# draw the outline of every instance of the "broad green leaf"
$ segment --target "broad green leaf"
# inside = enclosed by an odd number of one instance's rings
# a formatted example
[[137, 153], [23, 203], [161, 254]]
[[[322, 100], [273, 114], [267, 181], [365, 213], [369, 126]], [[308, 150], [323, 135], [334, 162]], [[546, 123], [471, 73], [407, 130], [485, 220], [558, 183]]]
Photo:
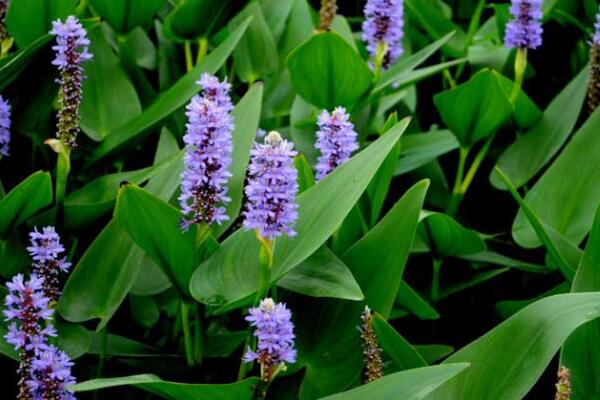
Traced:
[[[580, 400], [596, 398], [600, 396], [600, 386], [597, 379], [600, 369], [600, 321], [596, 320], [586, 324], [575, 331], [568, 339], [563, 347], [561, 361], [571, 372], [572, 382], [573, 400]], [[571, 292], [600, 292], [600, 207], [596, 213], [593, 226], [582, 261], [576, 273]]]
[[493, 134], [500, 128], [512, 113], [512, 106], [500, 84], [496, 72], [485, 70], [476, 74], [467, 82], [455, 88], [434, 96], [434, 102], [445, 124], [456, 136], [462, 147], [469, 148], [479, 141], [484, 139]]
[[298, 177], [299, 193], [302, 193], [311, 187], [315, 185], [315, 178], [312, 169], [306, 160], [303, 154], [299, 154], [294, 160], [294, 165], [298, 172]]
[[158, 321], [160, 317], [160, 311], [156, 302], [151, 296], [141, 296], [131, 295], [128, 297], [129, 303], [129, 307], [131, 315], [134, 321], [144, 328], [148, 330], [154, 326]]
[[60, 348], [68, 354], [70, 358], [74, 359], [78, 358], [87, 353], [91, 346], [92, 340], [91, 334], [81, 325], [67, 322], [59, 318], [55, 318], [53, 321], [58, 333], [57, 344]]
[[[89, 351], [90, 354], [99, 354], [103, 352], [108, 356], [133, 357], [151, 357], [164, 356], [152, 347], [125, 337], [109, 333], [106, 334], [106, 338], [103, 338], [103, 332], [95, 332], [93, 335], [91, 347]], [[103, 349], [104, 343], [107, 346]]]
[[397, 162], [395, 173], [398, 175], [406, 173], [418, 168], [436, 159], [440, 156], [458, 148], [459, 144], [455, 136], [448, 130], [442, 130], [431, 132], [407, 135], [401, 139], [401, 148], [400, 157]]
[[330, 30], [338, 34], [357, 52], [359, 51], [356, 42], [354, 35], [350, 26], [347, 19], [340, 15], [335, 15], [330, 27]]
[[207, 334], [205, 337], [205, 342], [204, 355], [207, 357], [228, 357], [238, 348], [243, 344], [249, 332], [245, 331], [230, 332], [226, 332], [214, 334]]
[[509, 271], [511, 269], [507, 267], [505, 268], [500, 268], [477, 273], [476, 275], [468, 279], [441, 289], [439, 295], [438, 300], [440, 300], [467, 289], [494, 278], [497, 276]]
[[[209, 0], [185, 0], [177, 5], [167, 16], [164, 20], [164, 35], [174, 41], [194, 41], [202, 37], [207, 37], [217, 30], [224, 21], [232, 5], [232, 0], [225, 0], [216, 2]], [[198, 21], [203, 21], [203, 23], [198, 23]]]
[[363, 300], [364, 296], [360, 288], [351, 273], [343, 262], [336, 257], [327, 247], [322, 247], [287, 274], [278, 282], [278, 286], [282, 287], [289, 290], [314, 297], [327, 297], [351, 300]]
[[300, 390], [300, 399], [312, 399], [338, 392], [346, 388], [357, 379], [361, 371], [362, 362], [361, 339], [356, 327], [360, 322], [360, 317], [365, 305], [386, 318], [390, 312], [401, 282], [404, 266], [414, 239], [419, 215], [428, 185], [424, 180], [409, 189], [380, 222], [372, 230], [345, 253], [342, 259], [349, 268], [365, 294], [365, 302], [352, 302], [330, 299], [308, 301], [302, 298], [302, 304], [295, 315], [297, 321], [299, 365], [305, 367], [305, 374]]
[[[334, 232], [354, 205], [385, 158], [395, 145], [408, 124], [408, 120], [404, 120], [382, 137], [362, 151], [317, 184], [298, 196], [299, 218], [295, 226], [298, 235], [293, 238], [282, 237], [277, 239], [274, 251], [272, 278], [274, 283], [317, 250]], [[207, 304], [223, 306], [242, 300], [257, 290], [259, 266], [258, 261], [259, 245], [254, 232], [239, 230], [224, 241], [220, 249], [207, 261], [199, 266], [192, 278], [189, 289], [195, 299]]]
[[[290, 120], [291, 138], [295, 145], [295, 147], [306, 159], [309, 165], [315, 165], [319, 155], [319, 151], [315, 148], [316, 138], [316, 119], [314, 107], [299, 96], [295, 96], [290, 112]], [[310, 120], [310, 124], [306, 122]]]
[[454, 348], [450, 346], [438, 344], [433, 344], [431, 345], [414, 345], [415, 348], [421, 355], [429, 365], [430, 365], [446, 357], [454, 352]]
[[18, 77], [18, 76], [32, 61], [37, 52], [51, 41], [52, 35], [47, 34], [34, 41], [25, 48], [14, 55], [7, 55], [4, 59], [0, 60], [0, 90], [3, 90]]
[[279, 42], [280, 59], [284, 61], [288, 54], [300, 44], [312, 35], [314, 28], [314, 23], [311, 15], [312, 9], [307, 0], [293, 0], [292, 9], [281, 38]]
[[287, 62], [293, 84], [299, 95], [309, 102], [318, 107], [330, 110], [337, 106], [352, 107], [368, 89], [371, 84], [373, 76], [366, 64], [349, 44], [337, 34], [332, 32], [323, 32], [315, 35], [299, 46], [289, 55]]
[[527, 307], [489, 332], [445, 360], [443, 364], [463, 362], [471, 363], [472, 367], [426, 397], [427, 400], [469, 399], [502, 400], [523, 398], [538, 380], [560, 347], [570, 334], [580, 326], [600, 316], [600, 293], [588, 293], [584, 294], [569, 294], [553, 296], [539, 301]]
[[47, 206], [51, 204], [53, 197], [52, 183], [50, 173], [39, 171], [33, 174], [21, 182], [6, 195], [0, 202], [0, 238], [6, 238], [12, 228], [22, 223], [34, 215]]
[[[587, 68], [579, 73], [561, 92], [550, 104], [539, 121], [526, 133], [518, 138], [513, 144], [504, 151], [496, 165], [505, 172], [517, 188], [525, 184], [537, 174], [552, 158], [562, 146], [575, 126], [586, 94], [588, 72]], [[501, 180], [493, 171], [489, 179], [497, 189], [505, 189]]]
[[397, 294], [395, 305], [398, 306], [422, 320], [429, 320], [438, 319], [440, 316], [434, 308], [430, 305], [411, 287], [404, 281], [402, 281]]
[[282, 36], [289, 19], [289, 15], [296, 0], [260, 0], [259, 2], [265, 19], [277, 43]]
[[232, 134], [233, 145], [232, 162], [230, 166], [229, 171], [232, 175], [228, 182], [228, 195], [231, 199], [226, 208], [226, 213], [230, 219], [219, 225], [214, 227], [214, 234], [216, 238], [228, 229], [237, 217], [242, 205], [243, 191], [250, 154], [251, 149], [255, 139], [258, 127], [262, 102], [263, 88], [262, 83], [258, 82], [251, 87], [245, 95], [234, 108], [232, 115], [234, 120], [235, 128]]
[[193, 224], [187, 232], [182, 231], [180, 225], [182, 216], [179, 210], [149, 193], [138, 187], [128, 184], [120, 189], [114, 215], [119, 225], [130, 235], [134, 242], [148, 254], [167, 275], [182, 297], [189, 297], [188, 285], [192, 273], [200, 261], [195, 246], [197, 226]]
[[478, 253], [486, 250], [486, 244], [477, 232], [463, 227], [448, 215], [439, 213], [429, 213], [421, 222], [421, 236], [435, 257], [439, 259], [451, 256], [459, 256]]
[[52, 28], [52, 21], [59, 19], [64, 20], [68, 16], [73, 14], [77, 4], [76, 0], [18, 0], [10, 2], [6, 15], [5, 22], [9, 32], [14, 39], [19, 48], [24, 49], [48, 33]]
[[390, 357], [399, 371], [428, 366], [427, 363], [414, 347], [403, 337], [383, 318], [378, 314], [373, 315], [373, 327], [378, 343], [385, 354]]
[[126, 34], [138, 26], [146, 27], [150, 25], [153, 16], [165, 4], [166, 0], [124, 0], [116, 2], [112, 0], [90, 0], [90, 3], [95, 12], [99, 14], [105, 20], [106, 20], [113, 29], [121, 34]]
[[139, 98], [133, 85], [121, 67], [119, 60], [106, 41], [100, 29], [96, 28], [89, 32], [90, 42], [90, 51], [95, 57], [84, 64], [85, 72], [87, 78], [84, 82], [81, 106], [81, 128], [86, 135], [96, 141], [101, 141], [107, 134], [140, 114], [142, 109]]
[[278, 68], [278, 56], [276, 44], [272, 34], [265, 20], [262, 10], [258, 2], [250, 2], [232, 21], [230, 26], [236, 26], [247, 18], [252, 18], [252, 21], [245, 32], [242, 38], [236, 46], [233, 52], [234, 68], [238, 77], [243, 81], [252, 83], [259, 78], [275, 72]]
[[102, 329], [117, 310], [124, 299], [140, 269], [141, 261], [144, 253], [132, 240], [116, 221], [112, 220], [100, 233], [94, 242], [90, 245], [69, 276], [60, 299], [58, 310], [62, 317], [71, 322], [82, 322], [98, 318], [97, 330]]
[[[590, 117], [540, 179], [526, 195], [525, 200], [539, 219], [574, 243], [579, 244], [589, 232], [600, 197], [600, 169], [597, 162], [600, 155], [600, 137], [596, 134], [600, 128], [600, 111], [596, 110]], [[527, 221], [523, 208], [518, 214], [513, 224], [513, 236], [516, 242], [524, 247], [537, 247], [542, 242], [537, 237], [532, 225]]]
[[154, 375], [136, 375], [114, 378], [94, 379], [71, 386], [75, 392], [83, 392], [113, 387], [126, 386], [133, 386], [169, 400], [252, 400], [254, 395], [254, 388], [258, 382], [258, 378], [251, 378], [231, 384], [190, 384], [165, 381]]
[[529, 272], [540, 273], [547, 273], [549, 269], [544, 266], [531, 263], [509, 257], [493, 251], [484, 251], [479, 253], [460, 256], [460, 258], [470, 261], [474, 263], [485, 264], [483, 265], [489, 264], [509, 267]]
[[137, 117], [131, 120], [107, 135], [105, 139], [98, 145], [92, 153], [93, 163], [116, 151], [125, 147], [129, 144], [141, 141], [146, 135], [152, 132], [152, 128], [182, 106], [201, 89], [196, 83], [203, 71], [215, 73], [227, 59], [240, 39], [251, 20], [246, 20], [230, 33], [226, 40], [210, 53], [206, 58], [161, 95], [145, 110]]
[[[542, 112], [523, 90], [521, 90], [514, 101], [514, 108], [512, 113], [512, 117], [518, 127], [528, 128], [538, 121], [542, 117], [543, 113]], [[514, 82], [502, 75], [498, 73], [494, 75], [497, 77], [501, 87], [507, 96], [510, 96], [514, 86]]]
[[323, 398], [320, 400], [362, 400], [366, 399], [375, 400], [416, 400], [425, 399], [428, 394], [444, 383], [458, 375], [470, 366], [467, 362], [452, 364], [418, 368], [395, 373], [384, 377], [367, 384], [345, 392]]
[[560, 294], [570, 293], [570, 283], [565, 281], [559, 285], [531, 299], [517, 300], [507, 300], [496, 303], [495, 308], [497, 312], [502, 319], [506, 319], [513, 315], [524, 308], [533, 303], [544, 298]]

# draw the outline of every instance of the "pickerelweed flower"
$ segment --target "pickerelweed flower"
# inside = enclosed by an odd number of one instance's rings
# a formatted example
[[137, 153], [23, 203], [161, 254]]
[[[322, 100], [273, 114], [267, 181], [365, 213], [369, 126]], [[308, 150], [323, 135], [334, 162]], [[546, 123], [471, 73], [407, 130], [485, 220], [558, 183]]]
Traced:
[[403, 0], [368, 0], [364, 9], [365, 19], [362, 26], [363, 32], [363, 39], [366, 43], [369, 54], [374, 58], [377, 56], [377, 50], [379, 43], [383, 43], [388, 47], [382, 62], [382, 69], [384, 70], [390, 67], [403, 53], [402, 39], [404, 35], [404, 4]]
[[61, 257], [61, 254], [65, 252], [65, 248], [60, 242], [60, 237], [53, 226], [46, 226], [39, 232], [36, 227], [33, 232], [30, 232], [30, 246], [26, 248], [33, 260], [33, 273], [44, 280], [43, 285], [45, 296], [51, 301], [57, 301], [60, 294], [60, 272], [67, 272], [71, 266], [71, 263], [67, 261], [66, 257]]
[[508, 48], [537, 49], [542, 43], [542, 35], [543, 31], [541, 21], [543, 15], [541, 7], [544, 0], [512, 0], [510, 11], [512, 18], [506, 27], [505, 38], [505, 44]]
[[336, 107], [331, 114], [327, 110], [323, 110], [318, 119], [318, 126], [316, 148], [320, 150], [321, 154], [318, 159], [318, 163], [316, 167], [317, 173], [316, 180], [321, 180], [339, 166], [346, 162], [354, 151], [359, 147], [357, 143], [357, 134], [354, 130], [354, 125], [349, 120], [349, 115], [343, 107]]
[[39, 352], [31, 364], [31, 373], [30, 378], [26, 381], [34, 400], [72, 400], [76, 399], [72, 391], [68, 387], [76, 383], [75, 379], [72, 375], [71, 370], [73, 363], [65, 352], [62, 351], [55, 346], [49, 345]]
[[555, 400], [570, 400], [572, 395], [571, 381], [570, 372], [566, 367], [560, 366], [557, 374], [558, 378], [558, 383], [554, 386], [556, 386], [556, 391]]
[[381, 349], [379, 346], [373, 327], [373, 317], [369, 307], [366, 305], [364, 311], [361, 316], [361, 323], [360, 331], [363, 342], [364, 368], [365, 382], [371, 382], [382, 377], [383, 375], [383, 365], [381, 357]]
[[4, 337], [8, 343], [12, 345], [19, 351], [20, 363], [18, 370], [19, 380], [19, 393], [18, 400], [28, 400], [32, 398], [27, 382], [30, 378], [33, 359], [47, 346], [47, 336], [57, 336], [53, 325], [46, 323], [52, 319], [53, 312], [49, 307], [49, 300], [43, 293], [43, 279], [33, 275], [26, 282], [22, 274], [18, 274], [7, 285], [9, 292], [5, 299], [6, 308], [3, 312], [6, 321], [11, 321], [7, 332]]
[[182, 229], [187, 230], [191, 224], [221, 222], [228, 219], [225, 208], [218, 204], [227, 204], [231, 200], [227, 195], [227, 182], [231, 175], [228, 169], [231, 163], [232, 149], [232, 133], [234, 126], [231, 114], [233, 107], [229, 94], [230, 84], [223, 82], [219, 82], [218, 78], [205, 73], [197, 83], [203, 88], [201, 95], [195, 96], [187, 107], [186, 115], [188, 116], [187, 132], [183, 139], [186, 144], [186, 152], [184, 158], [185, 167], [182, 176], [180, 205], [184, 218], [182, 222]]
[[588, 83], [588, 107], [590, 114], [597, 108], [600, 103], [600, 11], [596, 17], [596, 21], [594, 26], [595, 30], [592, 40], [590, 50], [590, 67]]
[[51, 48], [57, 52], [52, 64], [57, 66], [60, 72], [59, 82], [61, 86], [59, 98], [60, 109], [58, 113], [57, 136], [64, 144], [72, 148], [76, 146], [76, 139], [80, 129], [79, 124], [80, 119], [79, 110], [82, 97], [82, 84], [84, 77], [82, 64], [93, 57], [88, 51], [89, 41], [86, 31], [75, 16], [69, 16], [64, 23], [59, 20], [53, 21], [53, 28], [49, 33], [55, 36], [57, 44]]
[[321, 0], [321, 7], [319, 13], [319, 30], [324, 31], [329, 30], [337, 11], [337, 0]]
[[293, 227], [298, 215], [297, 211], [298, 207], [295, 198], [298, 191], [297, 171], [292, 162], [297, 153], [293, 148], [293, 143], [281, 138], [280, 134], [276, 132], [270, 132], [266, 137], [263, 144], [256, 143], [251, 151], [251, 159], [248, 169], [248, 182], [245, 188], [246, 200], [246, 210], [244, 214], [244, 227], [249, 230], [256, 229], [262, 237], [272, 239], [283, 234], [292, 236], [296, 234]]
[[9, 35], [5, 25], [5, 18], [9, 3], [9, 0], [0, 0], [0, 43], [9, 37]]
[[0, 95], [0, 156], [9, 156], [9, 147], [11, 135], [10, 136], [11, 118], [11, 108], [9, 103]]
[[255, 352], [248, 348], [244, 356], [245, 362], [251, 362], [256, 361], [261, 364], [261, 375], [264, 382], [269, 382], [274, 376], [278, 370], [278, 367], [284, 367], [286, 363], [294, 363], [296, 360], [296, 351], [294, 347], [294, 326], [291, 320], [291, 313], [284, 303], [275, 303], [272, 298], [264, 298], [257, 307], [249, 309], [249, 315], [245, 318], [255, 330], [254, 335], [257, 339], [257, 347]]

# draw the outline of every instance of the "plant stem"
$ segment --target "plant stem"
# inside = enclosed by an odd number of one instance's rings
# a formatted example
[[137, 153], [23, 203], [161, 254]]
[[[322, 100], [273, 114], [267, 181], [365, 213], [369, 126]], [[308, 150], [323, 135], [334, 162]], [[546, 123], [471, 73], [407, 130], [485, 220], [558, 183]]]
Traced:
[[440, 276], [442, 263], [442, 260], [435, 258], [432, 260], [433, 273], [431, 291], [431, 298], [434, 303], [439, 299]]
[[[100, 332], [100, 349], [97, 369], [95, 378], [97, 379], [101, 378], [104, 366], [107, 349], [108, 341], [108, 336], [107, 327], [105, 326]], [[98, 390], [95, 390], [92, 398], [97, 399], [98, 395]]]
[[202, 364], [204, 348], [204, 339], [202, 329], [202, 309], [200, 305], [196, 309], [196, 314], [194, 320], [194, 359], [196, 363], [200, 365]]
[[447, 213], [451, 215], [455, 215], [462, 199], [462, 194], [460, 190], [462, 183], [465, 168], [470, 149], [461, 147], [459, 150], [459, 157], [456, 175], [452, 192], [452, 196], [450, 200], [450, 203], [447, 208]]
[[521, 90], [523, 84], [525, 71], [527, 66], [527, 48], [518, 48], [516, 55], [514, 68], [515, 72], [515, 82], [510, 98], [511, 103], [514, 104], [518, 97]]
[[207, 53], [208, 49], [208, 39], [205, 37], [203, 37], [198, 40], [198, 50], [196, 64], [200, 64], [203, 60]]
[[186, 65], [186, 71], [188, 72], [192, 70], [193, 68], [193, 60], [192, 55], [191, 44], [190, 42], [186, 40], [184, 44], [185, 57]]
[[190, 326], [189, 319], [189, 304], [185, 301], [181, 299], [181, 310], [182, 328], [184, 336], [184, 342], [186, 357], [187, 362], [190, 367], [195, 364], [194, 359], [194, 351], [192, 342]]
[[476, 173], [488, 152], [492, 142], [495, 137], [495, 134], [491, 134], [486, 141], [480, 150], [477, 154], [471, 166], [467, 172], [460, 188], [460, 191], [464, 197], [465, 192], [466, 193], [476, 174]]

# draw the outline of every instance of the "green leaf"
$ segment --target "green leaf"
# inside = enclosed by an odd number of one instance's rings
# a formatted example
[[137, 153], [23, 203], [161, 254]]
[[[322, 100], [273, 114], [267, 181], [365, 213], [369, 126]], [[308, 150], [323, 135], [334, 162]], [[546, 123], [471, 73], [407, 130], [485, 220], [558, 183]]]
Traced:
[[142, 109], [140, 101], [133, 85], [121, 67], [118, 59], [103, 36], [101, 29], [96, 28], [89, 31], [90, 43], [90, 51], [95, 58], [84, 64], [85, 71], [87, 78], [84, 82], [81, 106], [81, 128], [86, 135], [96, 141], [100, 141], [109, 133], [140, 114]]
[[299, 195], [305, 191], [316, 184], [314, 174], [311, 168], [303, 154], [299, 154], [294, 160], [294, 165], [298, 172]]
[[240, 39], [251, 20], [246, 20], [232, 32], [223, 43], [215, 49], [201, 62], [166, 91], [153, 103], [137, 117], [107, 135], [105, 139], [92, 152], [92, 162], [96, 162], [118, 150], [140, 141], [148, 134], [152, 132], [151, 129], [172, 113], [181, 107], [201, 89], [195, 83], [203, 71], [214, 73], [220, 68], [227, 59]]
[[[220, 27], [231, 8], [232, 0], [225, 0], [216, 2], [209, 0], [187, 0], [179, 3], [164, 19], [164, 35], [174, 41], [194, 41], [203, 37], [208, 37]], [[197, 23], [202, 20], [205, 23]]]
[[53, 197], [52, 183], [50, 174], [46, 172], [38, 171], [28, 177], [9, 192], [0, 202], [0, 238], [6, 238], [11, 229], [19, 225], [37, 213], [42, 209], [51, 204]]
[[106, 388], [124, 386], [133, 386], [159, 396], [172, 400], [252, 400], [254, 395], [254, 388], [258, 382], [258, 378], [251, 378], [231, 384], [190, 384], [165, 381], [154, 375], [136, 375], [114, 378], [94, 379], [71, 386], [75, 392], [82, 392], [96, 390]]
[[259, 78], [272, 73], [276, 71], [278, 67], [278, 56], [276, 44], [272, 34], [266, 22], [261, 8], [258, 2], [250, 2], [232, 21], [230, 26], [234, 27], [248, 18], [252, 18], [252, 22], [237, 45], [233, 53], [234, 67], [236, 73], [242, 81], [251, 83]]
[[[360, 196], [387, 155], [395, 145], [408, 124], [408, 120], [404, 120], [382, 137], [362, 151], [317, 184], [298, 196], [299, 218], [295, 226], [298, 235], [293, 238], [282, 237], [277, 239], [274, 251], [272, 281], [275, 282], [317, 250], [338, 227]], [[259, 245], [254, 232], [239, 230], [224, 241], [220, 249], [207, 261], [199, 266], [192, 278], [189, 289], [195, 299], [206, 304], [222, 306], [228, 304], [232, 305], [257, 291], [259, 264], [258, 253]], [[242, 270], [238, 265], [246, 265]]]
[[122, 34], [126, 34], [138, 26], [147, 27], [149, 26], [155, 13], [159, 11], [161, 7], [165, 4], [165, 0], [124, 0], [117, 2], [110, 0], [90, 0], [90, 3], [96, 13], [98, 13], [103, 19], [107, 21], [114, 30]]
[[435, 96], [434, 101], [443, 121], [456, 136], [462, 147], [469, 148], [479, 141], [484, 139], [493, 134], [500, 128], [512, 113], [512, 107], [504, 91], [501, 87], [496, 72], [485, 70], [473, 76], [468, 82]]
[[441, 130], [424, 133], [406, 135], [401, 140], [401, 148], [400, 157], [397, 163], [395, 171], [396, 175], [404, 174], [427, 164], [440, 156], [458, 148], [459, 144], [455, 136], [448, 130]]
[[87, 353], [91, 346], [92, 341], [91, 334], [81, 325], [69, 323], [58, 318], [53, 321], [58, 333], [57, 345], [68, 354], [70, 358], [74, 359], [78, 358]]
[[440, 317], [436, 310], [430, 305], [411, 287], [404, 281], [402, 281], [397, 294], [395, 305], [398, 306], [422, 320], [430, 320], [437, 319]]
[[[596, 398], [600, 396], [600, 386], [597, 379], [600, 368], [600, 321], [594, 320], [577, 329], [568, 339], [563, 347], [561, 361], [571, 372], [571, 376], [576, 377], [572, 382], [573, 400], [579, 400]], [[593, 226], [582, 261], [575, 276], [571, 292], [600, 292], [600, 207], [596, 213]]]
[[425, 399], [427, 395], [438, 387], [456, 376], [469, 367], [467, 363], [452, 364], [419, 368], [398, 372], [384, 377], [362, 386], [334, 395], [325, 397], [320, 400], [362, 400], [366, 399], [375, 400], [414, 400]]
[[300, 96], [317, 107], [330, 110], [337, 106], [344, 106], [350, 109], [368, 89], [371, 84], [373, 76], [366, 64], [347, 42], [337, 34], [332, 32], [323, 32], [315, 35], [299, 46], [289, 55], [287, 62], [294, 87]]
[[415, 348], [421, 355], [429, 365], [430, 365], [446, 357], [454, 352], [454, 348], [450, 346], [437, 344], [433, 344], [431, 345], [414, 345]]
[[361, 339], [357, 329], [365, 304], [384, 317], [389, 315], [401, 282], [403, 272], [415, 235], [419, 215], [428, 185], [425, 180], [410, 188], [380, 222], [366, 235], [344, 254], [342, 259], [349, 268], [365, 294], [365, 302], [351, 302], [331, 299], [309, 302], [302, 298], [302, 305], [295, 315], [297, 321], [299, 365], [305, 366], [305, 374], [300, 390], [300, 399], [312, 399], [338, 392], [346, 388], [357, 379], [360, 374], [363, 359], [361, 349]]
[[373, 328], [379, 344], [382, 349], [392, 360], [399, 371], [402, 371], [414, 368], [427, 367], [427, 363], [414, 347], [403, 337], [383, 318], [378, 314], [373, 315]]
[[484, 251], [479, 253], [460, 256], [460, 258], [470, 261], [474, 263], [489, 264], [505, 266], [529, 272], [540, 273], [547, 273], [548, 269], [544, 266], [535, 264], [508, 257], [492, 251]]
[[236, 219], [242, 206], [243, 192], [246, 175], [247, 166], [249, 161], [250, 151], [254, 142], [259, 123], [263, 92], [263, 83], [257, 82], [248, 91], [234, 108], [232, 115], [234, 120], [235, 128], [232, 134], [233, 146], [232, 161], [229, 170], [232, 175], [228, 182], [228, 196], [232, 199], [226, 208], [226, 213], [230, 219], [213, 228], [215, 237], [219, 236], [227, 230]]
[[[600, 169], [598, 165], [600, 154], [600, 143], [597, 133], [600, 128], [600, 112], [593, 113], [539, 180], [527, 194], [525, 200], [539, 219], [576, 244], [580, 243], [590, 230], [595, 212], [600, 198]], [[526, 219], [524, 210], [520, 210], [513, 224], [513, 237], [518, 244], [524, 247], [536, 247], [541, 244], [532, 226]]]
[[[514, 108], [512, 116], [517, 126], [525, 128], [529, 127], [532, 125], [542, 117], [542, 112], [523, 90], [521, 90], [518, 95], [514, 103]], [[500, 74], [495, 74], [499, 82], [506, 95], [509, 97], [514, 87], [514, 82]]]
[[493, 278], [506, 272], [511, 269], [507, 267], [505, 268], [500, 268], [482, 272], [478, 273], [474, 276], [468, 279], [461, 282], [441, 289], [437, 300], [443, 299], [459, 292], [477, 285]]
[[189, 297], [188, 283], [193, 272], [200, 260], [195, 245], [197, 230], [197, 225], [192, 225], [187, 232], [183, 232], [180, 227], [182, 216], [179, 210], [149, 193], [138, 187], [128, 184], [120, 189], [114, 215], [119, 225], [130, 235], [134, 242], [151, 257], [169, 278], [178, 291], [181, 297]]
[[486, 244], [477, 232], [463, 227], [448, 215], [439, 213], [430, 213], [421, 221], [422, 231], [421, 236], [435, 257], [441, 259], [451, 256], [459, 256], [478, 253], [486, 250]]
[[300, 44], [311, 36], [315, 27], [311, 14], [313, 11], [307, 0], [294, 0], [290, 14], [287, 22], [279, 45], [280, 53], [280, 59], [284, 60], [288, 54]]
[[32, 61], [38, 51], [49, 43], [53, 37], [49, 33], [39, 38], [17, 53], [13, 55], [7, 55], [4, 59], [0, 60], [0, 90], [3, 90], [18, 77], [18, 76]]
[[64, 20], [68, 16], [74, 14], [75, 8], [77, 3], [76, 0], [18, 0], [10, 2], [6, 15], [5, 22], [9, 32], [14, 39], [18, 47], [23, 49], [47, 34], [52, 28], [52, 21], [59, 19]]
[[600, 292], [590, 294], [569, 294], [554, 296], [539, 301], [527, 307], [486, 334], [448, 358], [443, 364], [463, 362], [471, 363], [472, 367], [432, 393], [426, 400], [471, 399], [502, 400], [523, 398], [538, 380], [562, 344], [573, 331], [583, 324], [600, 316]]
[[[497, 162], [497, 167], [504, 171], [517, 188], [525, 184], [537, 174], [552, 158], [562, 146], [575, 126], [586, 94], [588, 73], [587, 67], [579, 73], [561, 92], [550, 104], [539, 121], [526, 133], [518, 138], [511, 146], [506, 149]], [[493, 171], [490, 176], [491, 183], [498, 189], [504, 189], [500, 179]]]
[[360, 288], [351, 273], [343, 262], [336, 257], [327, 247], [322, 247], [312, 255], [287, 274], [278, 282], [278, 286], [293, 291], [314, 297], [329, 297], [356, 301], [363, 300], [364, 296]]

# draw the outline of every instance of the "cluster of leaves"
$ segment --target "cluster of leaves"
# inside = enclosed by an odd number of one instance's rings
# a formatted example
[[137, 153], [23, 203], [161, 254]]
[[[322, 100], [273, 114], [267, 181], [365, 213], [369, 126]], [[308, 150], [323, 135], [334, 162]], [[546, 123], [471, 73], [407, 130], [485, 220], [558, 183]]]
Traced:
[[[208, 0], [11, 0], [5, 22], [15, 45], [0, 60], [0, 92], [13, 103], [14, 130], [10, 157], [0, 160], [0, 275], [7, 279], [29, 267], [25, 247], [26, 233], [35, 226], [57, 225], [75, 263], [57, 307], [58, 344], [76, 359], [79, 396], [99, 389], [116, 390], [120, 398], [148, 398], [140, 390], [168, 399], [253, 399], [257, 378], [236, 379], [247, 331], [243, 317], [258, 291], [260, 245], [253, 233], [239, 229], [246, 169], [257, 128], [276, 129], [296, 144], [300, 187], [297, 237], [276, 240], [270, 289], [293, 310], [299, 361], [279, 376], [268, 392], [275, 399], [521, 399], [531, 390], [562, 346], [561, 363], [571, 370], [574, 400], [600, 397], [595, 371], [600, 368], [599, 347], [600, 285], [600, 170], [598, 166], [600, 113], [582, 110], [588, 81], [587, 44], [597, 5], [595, 1], [548, 0], [543, 3], [547, 32], [569, 32], [561, 45], [546, 35], [542, 56], [531, 58], [524, 90], [511, 100], [513, 53], [501, 44], [509, 5], [480, 1], [406, 0], [406, 55], [382, 74], [373, 73], [359, 35], [361, 15], [336, 16], [329, 31], [316, 31], [318, 13], [307, 0], [212, 1]], [[182, 234], [177, 200], [182, 164], [183, 107], [200, 88], [194, 83], [204, 71], [228, 78], [234, 87], [234, 147], [227, 214], [231, 218], [200, 241], [196, 226]], [[74, 151], [65, 201], [57, 206], [54, 197], [55, 154], [43, 142], [54, 134], [56, 87], [49, 32], [51, 20], [76, 13], [88, 29], [94, 60], [85, 65], [80, 146]], [[440, 331], [432, 337], [438, 342], [411, 344], [400, 333], [405, 325], [429, 338], [430, 324], [419, 321], [440, 319], [439, 310], [450, 297], [470, 296], [475, 286], [499, 282], [509, 286], [495, 306], [503, 322], [458, 351], [440, 343], [455, 344]], [[346, 106], [359, 134], [361, 151], [319, 183], [314, 181], [316, 117], [320, 110]], [[358, 327], [365, 304], [375, 312], [373, 327], [383, 351], [385, 377], [361, 386], [362, 351]], [[184, 355], [184, 329], [192, 333], [194, 365], [189, 366]], [[462, 323], [465, 311], [444, 308], [456, 325]], [[0, 339], [0, 353], [16, 358], [10, 346]], [[564, 64], [563, 70], [540, 71], [549, 63]], [[526, 300], [509, 301], [512, 288]], [[362, 2], [338, 10], [360, 10]], [[546, 46], [554, 58], [543, 58]]]

